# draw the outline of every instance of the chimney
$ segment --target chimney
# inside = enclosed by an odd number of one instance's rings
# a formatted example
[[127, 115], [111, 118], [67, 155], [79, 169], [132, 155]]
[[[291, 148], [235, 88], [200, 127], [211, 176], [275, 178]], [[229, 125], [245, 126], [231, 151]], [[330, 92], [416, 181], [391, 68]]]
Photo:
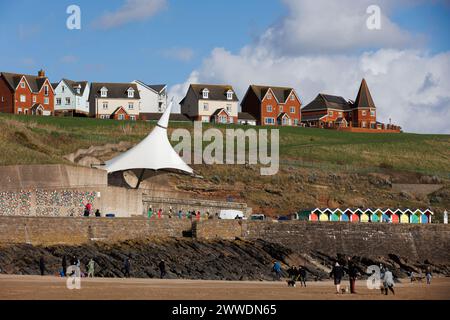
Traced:
[[41, 69], [38, 71], [38, 78], [45, 78], [45, 71]]

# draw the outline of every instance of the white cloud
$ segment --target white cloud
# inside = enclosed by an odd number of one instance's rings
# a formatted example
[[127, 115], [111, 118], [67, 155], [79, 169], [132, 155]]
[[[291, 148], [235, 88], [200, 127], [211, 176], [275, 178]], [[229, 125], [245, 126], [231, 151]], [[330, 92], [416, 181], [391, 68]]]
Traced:
[[162, 51], [162, 55], [163, 57], [171, 59], [185, 62], [189, 61], [194, 57], [194, 53], [193, 49], [186, 47], [176, 47], [165, 50]]
[[[306, 29], [296, 34], [293, 30], [292, 35], [298, 40], [282, 47], [275, 41], [263, 41], [269, 31], [265, 32], [257, 42], [242, 48], [236, 55], [223, 48], [215, 48], [211, 53], [183, 84], [176, 85], [169, 90], [180, 102], [190, 82], [232, 83], [241, 100], [249, 84], [260, 84], [292, 86], [297, 90], [305, 106], [320, 92], [341, 95], [345, 98], [354, 100], [362, 78], [366, 79], [377, 108], [377, 120], [384, 122], [392, 122], [401, 125], [406, 132], [450, 133], [448, 122], [450, 115], [450, 74], [445, 71], [450, 70], [450, 52], [432, 55], [421, 49], [408, 47], [402, 48], [389, 44], [396, 38], [394, 33], [390, 39], [380, 38], [376, 49], [362, 51], [355, 47], [360, 41], [349, 42], [339, 50], [335, 50], [330, 46], [325, 48], [319, 43], [315, 43], [313, 38], [304, 35], [311, 31], [306, 23], [291, 21], [281, 21], [278, 25], [271, 27], [273, 33], [283, 34], [288, 25], [300, 24]], [[332, 31], [327, 25], [320, 31], [317, 24], [312, 30], [326, 38], [339, 38], [346, 29]], [[298, 5], [303, 8], [313, 6], [309, 0]], [[342, 21], [341, 11], [336, 11], [334, 19]], [[297, 9], [297, 0], [284, 1]], [[394, 28], [393, 30], [399, 35], [408, 33]], [[346, 27], [355, 38], [359, 35], [351, 33], [351, 27]], [[344, 9], [349, 1], [342, 1]], [[309, 50], [300, 50], [303, 45]], [[300, 20], [306, 17], [300, 14]], [[344, 18], [349, 13], [343, 12]], [[338, 45], [338, 40], [331, 42]], [[333, 15], [328, 14], [330, 20]], [[344, 52], [347, 47], [350, 51]], [[310, 14], [313, 9], [308, 9]]]
[[98, 19], [94, 24], [96, 26], [103, 29], [107, 29], [116, 27], [120, 26], [129, 22], [145, 20], [153, 16], [165, 8], [167, 4], [167, 0], [125, 0], [125, 3], [117, 11], [113, 12], [107, 12]]

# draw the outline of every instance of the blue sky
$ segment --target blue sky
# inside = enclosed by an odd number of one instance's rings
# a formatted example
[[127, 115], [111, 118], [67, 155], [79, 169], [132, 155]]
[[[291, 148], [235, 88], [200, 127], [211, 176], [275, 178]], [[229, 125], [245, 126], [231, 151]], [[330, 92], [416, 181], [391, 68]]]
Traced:
[[[63, 77], [96, 81], [130, 81], [136, 78], [151, 83], [166, 83], [170, 85], [181, 82], [208, 56], [213, 48], [222, 47], [232, 52], [236, 52], [245, 45], [254, 41], [262, 32], [286, 13], [286, 8], [281, 1], [239, 0], [223, 1], [197, 0], [193, 1], [177, 0], [170, 0], [165, 9], [143, 21], [131, 22], [109, 29], [99, 29], [94, 26], [94, 21], [107, 11], [114, 11], [120, 8], [124, 1], [119, 0], [107, 1], [45, 1], [18, 0], [0, 2], [0, 33], [1, 43], [7, 44], [6, 50], [0, 50], [0, 70], [34, 74], [40, 67], [44, 68], [53, 82]], [[450, 30], [450, 6], [441, 3], [400, 6], [395, 8], [391, 19], [407, 30], [425, 35], [427, 48], [434, 52], [449, 50], [448, 30]], [[82, 30], [67, 30], [66, 25], [66, 7], [72, 3], [81, 6]], [[173, 56], [176, 50], [188, 52], [188, 56], [182, 60]]]

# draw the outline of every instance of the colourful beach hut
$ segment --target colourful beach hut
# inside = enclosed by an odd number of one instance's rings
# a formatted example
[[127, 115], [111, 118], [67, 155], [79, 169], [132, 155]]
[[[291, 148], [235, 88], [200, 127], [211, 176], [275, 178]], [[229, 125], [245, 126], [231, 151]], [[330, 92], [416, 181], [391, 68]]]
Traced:
[[400, 221], [400, 216], [399, 214], [400, 210], [398, 209], [393, 212], [392, 213], [391, 218], [391, 222], [394, 223], [399, 223]]
[[428, 209], [427, 209], [422, 213], [421, 218], [421, 223], [431, 223], [431, 216], [433, 213]]
[[382, 222], [387, 223], [391, 221], [391, 219], [392, 211], [389, 209], [387, 209], [383, 212], [382, 217]]
[[341, 216], [341, 221], [348, 222], [350, 221], [351, 214], [352, 214], [350, 209], [346, 209]]
[[302, 210], [298, 212], [297, 213], [297, 219], [301, 221], [306, 221], [310, 220], [311, 210]]
[[405, 209], [407, 210], [402, 211], [400, 215], [400, 223], [409, 223], [410, 221], [410, 217], [412, 213], [413, 212], [409, 209]]
[[379, 209], [374, 210], [372, 214], [371, 215], [371, 222], [381, 222], [382, 216], [383, 213], [381, 209], [377, 208]]
[[421, 211], [418, 208], [416, 211], [411, 214], [410, 219], [410, 223], [415, 224], [419, 224], [420, 222]]
[[314, 209], [309, 216], [309, 221], [317, 221], [319, 220], [319, 216], [320, 210], [318, 209]]
[[361, 213], [362, 213], [360, 209], [355, 209], [357, 210], [352, 211], [350, 218], [350, 221], [353, 222], [358, 222], [360, 221], [360, 217]]
[[331, 210], [327, 209], [324, 210], [323, 209], [319, 216], [319, 221], [330, 221], [329, 219], [331, 212]]
[[361, 212], [360, 218], [360, 222], [369, 222], [370, 220], [371, 210], [369, 209], [364, 210], [366, 211]]
[[340, 218], [342, 214], [342, 213], [340, 209], [336, 209], [331, 213], [330, 217], [330, 221], [338, 221], [342, 220]]

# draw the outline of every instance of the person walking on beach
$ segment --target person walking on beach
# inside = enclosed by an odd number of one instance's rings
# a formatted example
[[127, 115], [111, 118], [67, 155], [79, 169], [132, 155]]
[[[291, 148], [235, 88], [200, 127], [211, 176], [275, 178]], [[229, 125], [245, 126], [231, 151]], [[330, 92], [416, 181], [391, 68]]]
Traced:
[[39, 267], [41, 275], [42, 276], [44, 276], [45, 270], [45, 261], [43, 256], [41, 256], [39, 262]]
[[339, 294], [340, 292], [340, 286], [341, 280], [344, 274], [344, 272], [341, 266], [340, 266], [338, 262], [336, 262], [334, 267], [332, 269], [330, 275], [331, 276], [334, 278], [334, 283], [336, 286], [336, 294]]
[[63, 272], [63, 276], [66, 276], [67, 268], [67, 262], [65, 254], [62, 259], [62, 266]]
[[148, 217], [150, 220], [151, 216], [152, 218], [153, 212], [151, 205], [148, 209]]
[[182, 210], [179, 210], [178, 213], [178, 218], [181, 219], [182, 219], [183, 214]]
[[101, 215], [99, 209], [97, 209], [95, 213], [95, 217], [101, 217]]
[[125, 277], [128, 277], [129, 279], [130, 275], [131, 263], [129, 258], [127, 258], [129, 257], [125, 258], [124, 263], [124, 273]]
[[201, 216], [200, 211], [197, 211], [196, 218], [197, 221], [199, 221]]
[[171, 219], [172, 218], [173, 210], [171, 205], [169, 208], [168, 218]]
[[299, 272], [299, 276], [301, 285], [302, 286], [306, 287], [306, 279], [307, 275], [306, 270], [304, 266], [300, 266], [298, 272]]
[[158, 266], [159, 266], [160, 274], [160, 278], [162, 279], [164, 278], [166, 274], [166, 270], [165, 261], [163, 260], [161, 260]]
[[391, 271], [390, 271], [386, 268], [384, 273], [383, 282], [384, 294], [387, 295], [388, 295], [388, 288], [395, 296], [394, 288], [394, 284], [393, 275]]
[[279, 261], [274, 261], [273, 268], [272, 266], [272, 271], [275, 272], [275, 276], [277, 280], [281, 280], [281, 271], [282, 273], [281, 265]]
[[427, 285], [430, 285], [431, 283], [432, 274], [431, 267], [429, 266], [427, 266], [425, 274], [426, 274]]
[[356, 280], [358, 271], [354, 263], [349, 259], [348, 271], [349, 273], [350, 291], [353, 295], [354, 294], [356, 293], [355, 288]]
[[93, 259], [91, 258], [88, 264], [88, 277], [94, 277], [94, 271], [95, 263]]
[[162, 217], [162, 209], [160, 208], [157, 213], [158, 217], [158, 219], [161, 219]]

